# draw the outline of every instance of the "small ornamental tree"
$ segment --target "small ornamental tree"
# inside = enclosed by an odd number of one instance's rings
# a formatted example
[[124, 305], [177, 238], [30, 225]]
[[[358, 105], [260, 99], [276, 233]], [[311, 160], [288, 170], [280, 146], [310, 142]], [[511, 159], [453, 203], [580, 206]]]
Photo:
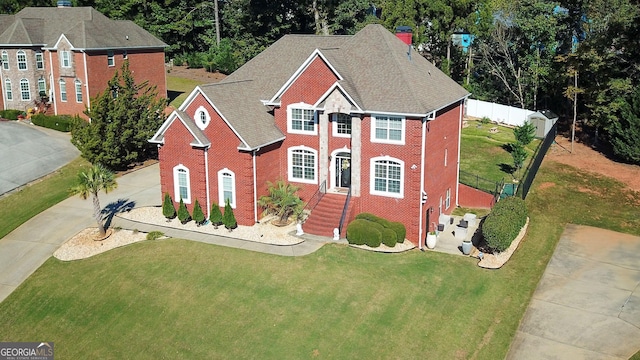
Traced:
[[193, 215], [193, 219], [196, 223], [197, 225], [201, 225], [205, 222], [206, 218], [199, 203], [197, 199], [196, 200], [194, 206]]
[[225, 227], [231, 231], [233, 229], [237, 227], [237, 222], [234, 215], [233, 210], [230, 204], [229, 199], [227, 199], [226, 202], [224, 210], [223, 219], [223, 223]]
[[513, 160], [514, 168], [514, 172], [518, 172], [523, 166], [525, 161], [528, 155], [523, 144], [519, 142], [517, 142], [512, 144], [511, 149], [511, 155]]
[[171, 197], [168, 193], [165, 193], [165, 195], [163, 203], [163, 216], [164, 216], [168, 219], [172, 219], [176, 217], [176, 210], [173, 201]]
[[527, 121], [523, 125], [515, 127], [513, 131], [516, 141], [526, 146], [534, 140], [536, 128], [531, 122]]
[[188, 210], [185, 205], [182, 198], [180, 200], [179, 208], [177, 214], [178, 218], [182, 224], [185, 224], [191, 220], [191, 217]]
[[217, 227], [223, 224], [223, 216], [220, 210], [220, 208], [218, 204], [214, 202], [212, 206], [209, 220], [210, 220], [213, 226], [217, 229]]

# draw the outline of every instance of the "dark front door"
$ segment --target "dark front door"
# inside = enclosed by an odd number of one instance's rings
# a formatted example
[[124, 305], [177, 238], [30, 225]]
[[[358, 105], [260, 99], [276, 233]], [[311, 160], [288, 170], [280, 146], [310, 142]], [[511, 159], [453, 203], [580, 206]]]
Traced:
[[349, 188], [351, 183], [351, 175], [350, 177], [351, 168], [350, 153], [343, 152], [336, 154], [335, 169], [335, 177], [336, 175], [335, 183], [337, 187]]

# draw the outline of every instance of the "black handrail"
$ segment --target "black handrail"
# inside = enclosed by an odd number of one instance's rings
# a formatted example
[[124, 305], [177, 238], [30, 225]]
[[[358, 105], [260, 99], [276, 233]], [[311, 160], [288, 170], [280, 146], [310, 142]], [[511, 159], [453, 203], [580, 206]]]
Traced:
[[349, 188], [345, 202], [341, 216], [338, 229], [339, 230], [339, 234], [342, 234], [342, 231], [348, 208], [350, 202], [351, 194], [351, 188]]
[[320, 184], [320, 185], [317, 190], [304, 207], [303, 212], [306, 210], [311, 211], [315, 208], [322, 198], [326, 192], [326, 180]]

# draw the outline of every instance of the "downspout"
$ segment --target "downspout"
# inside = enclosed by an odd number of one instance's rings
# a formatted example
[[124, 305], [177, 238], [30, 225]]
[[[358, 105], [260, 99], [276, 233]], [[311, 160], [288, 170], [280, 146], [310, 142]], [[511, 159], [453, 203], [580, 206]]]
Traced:
[[205, 178], [206, 190], [207, 212], [207, 219], [209, 219], [210, 215], [211, 208], [210, 197], [209, 173], [208, 158], [208, 151], [210, 147], [205, 147], [204, 151], [205, 165]]
[[[86, 91], [87, 106], [87, 110], [90, 111], [91, 107], [90, 100], [89, 87], [88, 76], [86, 52], [83, 51], [83, 62], [85, 75], [84, 84]], [[88, 120], [91, 121], [91, 119]]]
[[7, 104], [6, 93], [4, 77], [2, 72], [2, 68], [3, 66], [1, 60], [0, 62], [0, 88], [2, 92], [3, 106], [3, 110], [6, 110], [7, 108]]
[[254, 219], [255, 223], [258, 223], [257, 194], [257, 182], [256, 161], [256, 154], [260, 149], [258, 148], [252, 152], [252, 161], [253, 183], [253, 195]]
[[422, 124], [422, 137], [421, 152], [420, 189], [421, 188], [419, 202], [420, 200], [419, 211], [419, 237], [418, 241], [419, 249], [423, 250], [422, 244], [423, 232], [423, 207], [424, 209], [423, 197], [426, 193], [424, 189], [425, 170], [426, 136], [426, 125], [428, 120], [425, 117]]
[[54, 95], [56, 94], [55, 87], [57, 86], [59, 90], [59, 83], [54, 82], [54, 69], [52, 59], [52, 51], [50, 50], [48, 51], [49, 55], [49, 58], [50, 64], [49, 68], [51, 72], [50, 73], [51, 82], [52, 96], [53, 94], [52, 99], [54, 107], [54, 114], [58, 116], [57, 105], [57, 97]]
[[461, 139], [461, 133], [463, 117], [463, 111], [465, 98], [459, 102], [460, 111], [458, 129], [458, 146], [457, 161], [456, 184], [456, 206], [459, 206], [459, 193], [460, 161]]

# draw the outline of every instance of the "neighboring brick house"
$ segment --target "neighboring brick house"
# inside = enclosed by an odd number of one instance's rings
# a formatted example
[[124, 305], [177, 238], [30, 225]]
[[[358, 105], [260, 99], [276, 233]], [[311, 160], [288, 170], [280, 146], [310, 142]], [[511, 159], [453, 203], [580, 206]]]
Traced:
[[86, 108], [91, 106], [90, 100], [106, 90], [108, 82], [126, 59], [137, 83], [146, 81], [156, 86], [160, 97], [166, 97], [166, 81], [164, 65], [164, 49], [167, 45], [131, 21], [112, 20], [90, 7], [78, 7], [60, 6], [56, 7], [28, 7], [13, 15], [0, 15], [0, 68], [1, 108], [25, 110], [37, 107], [52, 114], [81, 115]]
[[150, 141], [158, 144], [162, 192], [170, 194], [177, 203], [181, 196], [191, 211], [196, 198], [207, 210], [214, 202], [222, 205], [228, 197], [240, 225], [251, 225], [260, 220], [261, 209], [256, 206], [256, 200], [267, 192], [267, 181], [283, 180], [303, 188], [299, 193], [304, 201], [309, 201], [326, 183], [326, 193], [303, 226], [306, 232], [330, 236], [338, 225], [349, 193], [350, 199], [346, 213], [348, 222], [359, 212], [371, 212], [391, 220], [403, 222], [407, 228], [407, 238], [418, 245], [437, 221], [438, 213], [450, 213], [457, 203], [460, 137], [464, 101], [470, 94], [381, 25], [369, 25], [353, 36], [286, 35], [221, 82], [197, 87], [178, 110], [172, 113]]

